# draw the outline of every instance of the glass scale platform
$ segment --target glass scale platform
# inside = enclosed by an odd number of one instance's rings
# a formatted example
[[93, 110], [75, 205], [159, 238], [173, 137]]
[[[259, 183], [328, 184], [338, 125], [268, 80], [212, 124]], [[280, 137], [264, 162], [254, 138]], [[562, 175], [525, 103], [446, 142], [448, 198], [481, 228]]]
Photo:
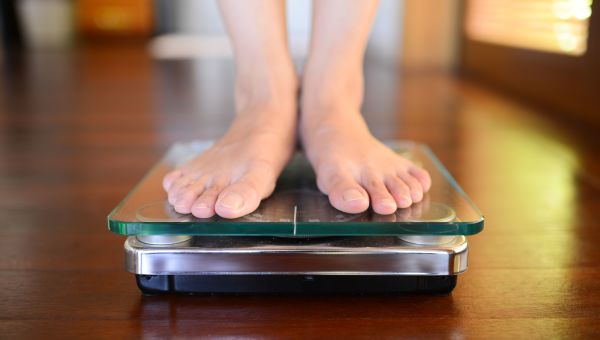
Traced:
[[112, 232], [129, 236], [125, 244], [126, 269], [136, 275], [137, 284], [145, 294], [166, 293], [293, 293], [313, 292], [322, 293], [365, 292], [450, 292], [456, 284], [456, 276], [466, 270], [467, 248], [466, 236], [476, 234], [483, 229], [484, 219], [481, 213], [427, 146], [407, 141], [391, 141], [387, 143], [392, 149], [429, 171], [432, 178], [432, 187], [421, 202], [390, 215], [378, 215], [371, 210], [358, 214], [348, 214], [337, 210], [330, 205], [326, 196], [318, 191], [311, 166], [301, 152], [296, 153], [278, 180], [275, 192], [252, 213], [237, 219], [212, 218], [202, 219], [177, 213], [169, 204], [161, 184], [164, 174], [210, 147], [209, 140], [175, 144], [108, 216], [108, 226]]

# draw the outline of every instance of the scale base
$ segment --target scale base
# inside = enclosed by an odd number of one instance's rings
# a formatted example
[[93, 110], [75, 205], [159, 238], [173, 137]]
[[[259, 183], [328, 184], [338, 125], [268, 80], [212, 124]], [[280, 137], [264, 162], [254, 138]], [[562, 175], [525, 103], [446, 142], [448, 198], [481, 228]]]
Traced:
[[297, 293], [326, 293], [330, 294], [365, 293], [450, 293], [456, 285], [457, 275], [466, 271], [468, 250], [466, 238], [462, 236], [422, 237], [430, 243], [436, 239], [440, 244], [415, 244], [396, 236], [368, 237], [334, 237], [310, 239], [267, 237], [145, 237], [128, 237], [125, 243], [125, 262], [127, 270], [135, 275], [138, 286], [144, 294], [176, 293], [199, 294], [257, 293], [264, 294]]
[[227, 275], [136, 275], [136, 283], [143, 294], [152, 295], [169, 293], [192, 294], [396, 294], [400, 293], [449, 294], [457, 284], [457, 275], [431, 276], [416, 276], [394, 275], [378, 276], [366, 275]]

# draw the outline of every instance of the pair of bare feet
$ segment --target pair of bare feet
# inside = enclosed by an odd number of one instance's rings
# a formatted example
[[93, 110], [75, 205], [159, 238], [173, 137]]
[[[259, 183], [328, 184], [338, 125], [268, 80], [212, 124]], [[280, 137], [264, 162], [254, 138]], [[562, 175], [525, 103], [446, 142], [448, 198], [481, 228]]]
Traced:
[[[217, 215], [226, 218], [236, 218], [252, 212], [273, 192], [277, 178], [294, 152], [299, 137], [304, 150], [316, 173], [318, 186], [336, 209], [349, 213], [360, 213], [371, 207], [377, 214], [390, 214], [421, 200], [431, 184], [429, 174], [395, 153], [371, 135], [359, 111], [363, 95], [362, 62], [369, 26], [377, 3], [368, 1], [350, 2], [333, 0], [314, 2], [313, 35], [310, 53], [301, 81], [297, 76], [286, 46], [285, 32], [280, 30], [279, 2], [261, 0], [240, 2], [221, 0], [220, 4], [236, 53], [236, 103], [237, 117], [227, 133], [203, 154], [166, 175], [163, 182], [169, 201], [177, 212], [207, 218]], [[298, 98], [298, 86], [302, 87], [302, 97]], [[345, 6], [345, 11], [339, 12], [340, 6]]]
[[[421, 200], [431, 184], [429, 175], [406, 159], [399, 156], [371, 135], [357, 108], [348, 105], [357, 99], [331, 93], [319, 87], [311, 90], [319, 93], [318, 98], [307, 97], [315, 102], [305, 102], [298, 121], [296, 114], [296, 101], [283, 93], [272, 93], [281, 97], [277, 100], [255, 103], [248, 99], [238, 100], [245, 104], [239, 108], [238, 116], [228, 132], [206, 152], [165, 176], [164, 187], [168, 194], [168, 199], [177, 212], [207, 219], [215, 214], [227, 218], [236, 218], [252, 212], [258, 207], [261, 200], [269, 196], [274, 189], [277, 178], [295, 149], [297, 124], [303, 147], [317, 175], [317, 183], [320, 190], [329, 196], [330, 203], [339, 210], [349, 213], [359, 213], [370, 207], [379, 214], [390, 214]], [[290, 87], [288, 92], [295, 93], [295, 82], [287, 80], [288, 84], [272, 84], [273, 89]]]

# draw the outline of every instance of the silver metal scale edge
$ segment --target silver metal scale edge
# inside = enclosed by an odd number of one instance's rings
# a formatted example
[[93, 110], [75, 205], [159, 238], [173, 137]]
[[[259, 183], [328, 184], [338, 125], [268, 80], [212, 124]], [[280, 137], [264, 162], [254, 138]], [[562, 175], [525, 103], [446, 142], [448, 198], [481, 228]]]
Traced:
[[[421, 275], [425, 276], [446, 275], [457, 275], [467, 270], [468, 242], [464, 236], [453, 236], [450, 242], [434, 245], [418, 245], [409, 243], [394, 236], [370, 237], [339, 237], [325, 238], [318, 240], [290, 242], [289, 238], [282, 240], [266, 237], [241, 237], [132, 236], [125, 243], [125, 263], [127, 271], [140, 275], [280, 275], [288, 274], [299, 275]], [[167, 244], [169, 237], [173, 243]]]

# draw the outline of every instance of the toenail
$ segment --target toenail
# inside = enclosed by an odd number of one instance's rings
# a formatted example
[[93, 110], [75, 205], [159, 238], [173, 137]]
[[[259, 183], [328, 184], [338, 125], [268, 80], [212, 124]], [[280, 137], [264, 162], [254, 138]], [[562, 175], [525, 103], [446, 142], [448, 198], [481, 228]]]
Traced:
[[401, 196], [399, 202], [401, 206], [410, 206], [412, 204], [412, 200], [407, 196], [403, 196], [402, 198]]
[[361, 192], [355, 189], [352, 189], [345, 191], [342, 196], [344, 201], [350, 201], [359, 200], [363, 199], [363, 196]]
[[396, 205], [395, 201], [389, 199], [385, 199], [380, 201], [380, 205], [390, 207], [396, 207]]
[[228, 192], [230, 193], [226, 193], [219, 203], [224, 207], [235, 210], [237, 210], [241, 208], [244, 202], [242, 196], [238, 194], [233, 192]]
[[195, 205], [195, 208], [200, 209], [206, 209], [210, 207], [205, 203], [201, 202], [203, 203], [199, 203]]

